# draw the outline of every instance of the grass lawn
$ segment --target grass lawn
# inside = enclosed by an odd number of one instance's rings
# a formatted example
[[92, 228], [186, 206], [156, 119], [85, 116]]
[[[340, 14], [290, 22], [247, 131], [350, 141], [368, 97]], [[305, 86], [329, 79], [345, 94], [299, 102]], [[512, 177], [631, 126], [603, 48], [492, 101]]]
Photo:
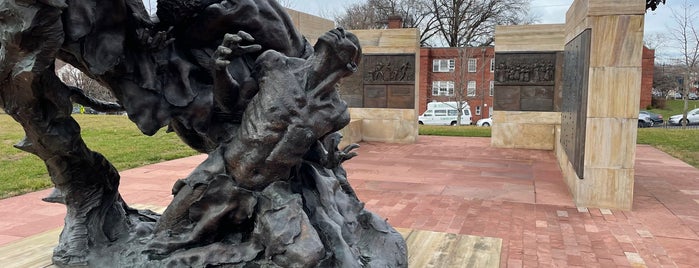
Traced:
[[[82, 127], [83, 138], [90, 148], [105, 155], [118, 170], [122, 170], [198, 154], [193, 150], [183, 144], [174, 133], [166, 133], [162, 130], [152, 137], [143, 135], [127, 117], [114, 115], [74, 115]], [[24, 136], [20, 125], [4, 114], [0, 114], [0, 153], [0, 199], [24, 193], [47, 188], [52, 186], [45, 167], [42, 161], [38, 157], [11, 147]], [[647, 128], [638, 130], [638, 143], [651, 145], [668, 153], [673, 156], [699, 168], [699, 129], [669, 129]], [[420, 135], [465, 136], [472, 137], [491, 137], [491, 127], [461, 126], [427, 126], [421, 125], [419, 129]]]
[[[684, 104], [684, 100], [667, 100], [665, 109], [654, 109], [648, 110], [662, 115], [664, 120], [670, 119], [668, 118], [673, 115], [678, 115], [683, 113]], [[688, 100], [688, 111], [691, 111], [692, 109], [699, 108], [699, 100]]]
[[648, 144], [669, 154], [699, 169], [699, 129], [675, 129], [653, 128], [645, 128], [640, 130], [639, 128], [637, 144]]
[[[654, 128], [644, 128], [638, 130], [638, 135], [637, 144], [647, 144], [659, 149], [699, 169], [699, 129], [676, 129]], [[419, 128], [419, 135], [426, 135], [453, 136], [478, 137], [491, 137], [491, 127], [461, 126], [429, 126], [421, 125]]]
[[[126, 116], [112, 115], [73, 115], [81, 126], [83, 139], [90, 149], [104, 154], [119, 171], [158, 162], [180, 158], [197, 154], [197, 152], [184, 145], [174, 133], [166, 133], [162, 130], [153, 136], [144, 136]], [[23, 137], [24, 133], [20, 125], [7, 115], [0, 114], [0, 145], [0, 198], [4, 198], [53, 186], [52, 185], [45, 166], [39, 158], [31, 154], [19, 150], [11, 146]]]
[[451, 136], [476, 137], [491, 137], [491, 131], [490, 127], [464, 126], [441, 126], [423, 125], [419, 125], [419, 135]]

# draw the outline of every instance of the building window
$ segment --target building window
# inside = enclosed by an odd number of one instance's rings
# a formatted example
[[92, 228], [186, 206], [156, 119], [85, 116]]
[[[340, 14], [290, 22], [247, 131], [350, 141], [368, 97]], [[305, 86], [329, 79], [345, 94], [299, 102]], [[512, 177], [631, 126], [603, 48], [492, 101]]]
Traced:
[[467, 88], [467, 96], [471, 97], [476, 96], [476, 81], [468, 81]]
[[433, 72], [450, 72], [454, 71], [455, 67], [455, 60], [453, 59], [437, 59], [433, 60]]
[[477, 59], [473, 58], [469, 58], [468, 61], [468, 72], [476, 72], [477, 66]]
[[494, 95], [494, 81], [491, 80], [490, 82], [489, 89], [489, 95], [492, 96]]
[[475, 114], [478, 115], [482, 114], [481, 113], [481, 108], [480, 106], [476, 106]]
[[454, 92], [454, 82], [452, 81], [433, 81], [432, 91], [432, 95], [435, 96], [453, 96]]
[[494, 59], [491, 59], [490, 62], [490, 72], [494, 72], [495, 67], [495, 63]]

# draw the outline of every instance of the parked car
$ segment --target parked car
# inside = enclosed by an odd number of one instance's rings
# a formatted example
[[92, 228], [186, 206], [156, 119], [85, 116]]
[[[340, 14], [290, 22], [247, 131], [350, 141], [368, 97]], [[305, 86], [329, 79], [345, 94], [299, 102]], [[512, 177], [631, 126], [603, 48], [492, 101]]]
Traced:
[[654, 123], [649, 115], [641, 113], [639, 113], [638, 122], [638, 128], [642, 128], [651, 127], [655, 124]]
[[675, 99], [682, 99], [682, 94], [680, 93], [675, 93], [674, 96]]
[[[699, 108], [688, 111], [686, 120], [687, 125], [694, 124], [699, 124]], [[683, 121], [683, 116], [684, 115], [680, 114], [679, 115], [675, 115], [671, 116], [668, 120], [668, 123], [674, 125], [682, 125]]]
[[644, 110], [640, 111], [640, 114], [645, 114], [651, 117], [649, 118], [653, 121], [654, 125], [662, 124], [664, 121], [663, 116], [659, 114]]
[[691, 100], [699, 100], [699, 95], [698, 95], [695, 93], [689, 93], [688, 95], [688, 99]]
[[476, 125], [478, 126], [482, 126], [487, 127], [492, 126], [492, 117], [487, 117], [489, 118], [484, 118], [477, 121]]

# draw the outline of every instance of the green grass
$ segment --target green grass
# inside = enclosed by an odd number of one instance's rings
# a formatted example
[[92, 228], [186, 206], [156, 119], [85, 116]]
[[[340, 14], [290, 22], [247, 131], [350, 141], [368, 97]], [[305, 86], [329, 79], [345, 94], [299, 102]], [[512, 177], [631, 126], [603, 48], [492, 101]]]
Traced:
[[[141, 134], [134, 124], [124, 116], [90, 115], [75, 115], [76, 120], [81, 124], [83, 138], [90, 148], [105, 155], [117, 169], [122, 170], [159, 162], [198, 154], [182, 143], [174, 133], [166, 133], [162, 130], [155, 135], [150, 137]], [[23, 137], [23, 132], [19, 124], [6, 115], [0, 113], [0, 183], [0, 199], [24, 193], [47, 188], [52, 186], [44, 165], [38, 157], [11, 147]], [[638, 143], [651, 145], [689, 164], [699, 168], [699, 129], [667, 129], [647, 128], [638, 130]], [[421, 125], [419, 129], [419, 135], [463, 136], [468, 137], [491, 137], [491, 127], [461, 126], [427, 126]], [[678, 106], [672, 101], [672, 107]], [[668, 109], [669, 113], [676, 110]]]
[[[684, 102], [683, 100], [667, 100], [665, 109], [654, 109], [648, 110], [662, 115], [664, 120], [668, 120], [670, 116], [674, 115], [683, 114]], [[689, 100], [688, 103], [688, 111], [689, 111], [695, 108], [699, 108], [699, 100]]]
[[699, 129], [675, 129], [653, 128], [638, 129], [638, 135], [637, 144], [648, 144], [669, 154], [699, 169]]
[[[638, 130], [638, 137], [637, 144], [645, 144], [653, 146], [699, 169], [699, 129], [677, 129], [655, 128], [644, 128]], [[491, 137], [491, 128], [487, 127], [465, 126], [431, 126], [419, 125], [419, 135], [455, 136], [472, 137]]]
[[420, 125], [419, 128], [419, 135], [451, 136], [476, 137], [491, 137], [491, 127], [463, 126], [442, 126]]
[[[197, 154], [198, 153], [183, 144], [174, 133], [167, 133], [163, 130], [150, 137], [142, 134], [126, 116], [110, 115], [73, 115], [80, 124], [83, 138], [88, 147], [105, 155], [118, 170], [122, 170]], [[44, 164], [39, 158], [31, 154], [16, 149], [11, 146], [23, 137], [24, 133], [20, 125], [5, 114], [0, 114], [0, 145], [0, 198], [4, 198], [50, 187], [52, 185]]]

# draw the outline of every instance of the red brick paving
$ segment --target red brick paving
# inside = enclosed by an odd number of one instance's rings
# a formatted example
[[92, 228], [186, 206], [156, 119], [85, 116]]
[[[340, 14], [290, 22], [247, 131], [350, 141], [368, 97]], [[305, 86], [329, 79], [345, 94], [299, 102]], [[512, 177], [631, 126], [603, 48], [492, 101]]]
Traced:
[[[374, 143], [362, 143], [357, 157], [345, 163], [350, 181], [367, 208], [388, 219], [392, 225], [399, 227], [503, 238], [500, 267], [699, 267], [699, 202], [699, 170], [688, 165], [650, 146], [637, 145], [634, 206], [632, 211], [625, 211], [575, 207], [551, 151], [490, 148], [490, 139], [421, 136], [417, 144], [406, 145]], [[61, 226], [65, 209], [60, 205], [43, 203], [39, 200], [49, 192], [43, 191], [0, 200], [0, 245]], [[186, 176], [205, 156], [196, 156], [134, 169], [122, 172], [121, 192], [128, 203], [166, 206], [171, 201], [170, 188], [174, 180]]]

